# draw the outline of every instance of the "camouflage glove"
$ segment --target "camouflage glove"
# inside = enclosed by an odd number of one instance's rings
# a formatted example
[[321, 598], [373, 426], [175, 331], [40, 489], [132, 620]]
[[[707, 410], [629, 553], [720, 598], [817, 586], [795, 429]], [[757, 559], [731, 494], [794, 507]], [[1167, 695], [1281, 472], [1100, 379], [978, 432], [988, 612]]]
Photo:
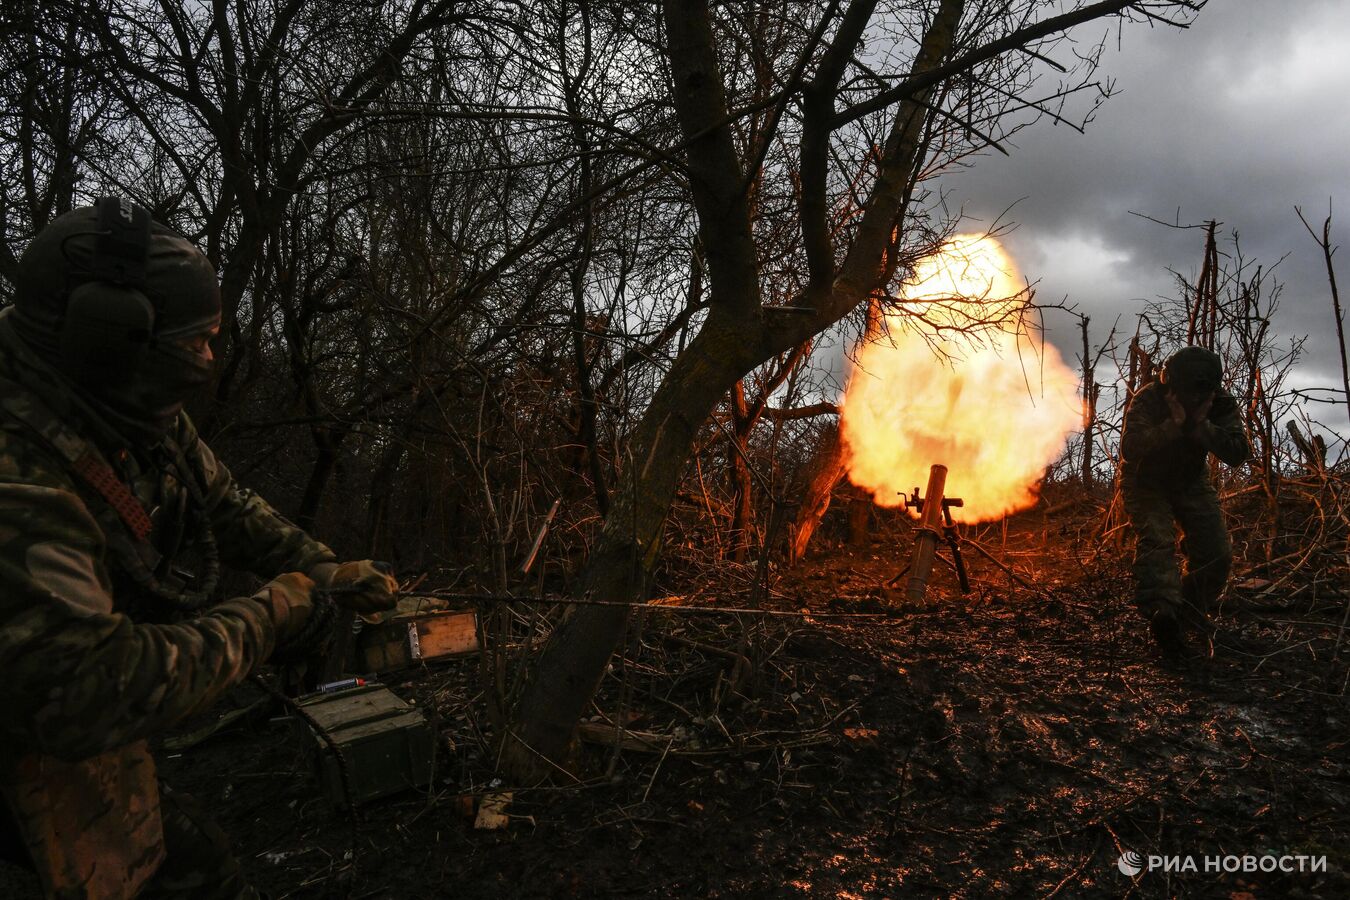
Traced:
[[290, 572], [279, 576], [253, 595], [253, 599], [257, 600], [269, 608], [276, 631], [276, 643], [280, 645], [302, 631], [313, 610], [314, 604], [313, 592], [316, 582], [301, 572]]
[[333, 572], [326, 586], [338, 604], [363, 616], [390, 610], [396, 606], [397, 580], [389, 573], [389, 564], [369, 560], [342, 562]]

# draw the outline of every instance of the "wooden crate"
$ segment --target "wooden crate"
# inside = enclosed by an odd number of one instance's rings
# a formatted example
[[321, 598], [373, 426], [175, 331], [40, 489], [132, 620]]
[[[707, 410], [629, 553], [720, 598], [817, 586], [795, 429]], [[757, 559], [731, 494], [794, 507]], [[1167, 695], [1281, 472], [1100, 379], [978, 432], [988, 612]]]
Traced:
[[367, 672], [382, 672], [408, 666], [418, 662], [468, 654], [478, 651], [477, 616], [472, 610], [439, 612], [398, 616], [378, 625], [366, 626], [358, 638], [359, 658]]

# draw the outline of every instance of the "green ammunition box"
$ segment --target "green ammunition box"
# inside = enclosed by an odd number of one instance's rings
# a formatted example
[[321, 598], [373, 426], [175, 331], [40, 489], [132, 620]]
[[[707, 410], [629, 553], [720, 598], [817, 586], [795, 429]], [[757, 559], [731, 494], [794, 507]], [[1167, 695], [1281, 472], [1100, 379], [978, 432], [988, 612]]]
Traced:
[[321, 785], [335, 804], [346, 805], [346, 796], [340, 767], [345, 765], [350, 781], [353, 803], [359, 804], [428, 783], [432, 776], [434, 735], [422, 711], [408, 704], [381, 685], [366, 685], [328, 694], [320, 694], [299, 700], [298, 704], [341, 751], [342, 761], [338, 760], [326, 741], [318, 734], [313, 734], [317, 774]]

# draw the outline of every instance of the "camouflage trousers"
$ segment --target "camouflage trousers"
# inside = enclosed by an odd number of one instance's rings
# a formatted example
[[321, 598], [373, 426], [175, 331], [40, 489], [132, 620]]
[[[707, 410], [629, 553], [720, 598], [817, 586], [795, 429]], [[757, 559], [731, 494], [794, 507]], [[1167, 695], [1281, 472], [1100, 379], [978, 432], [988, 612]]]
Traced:
[[[1137, 541], [1133, 569], [1135, 581], [1135, 602], [1147, 619], [1165, 610], [1186, 624], [1202, 623], [1226, 585], [1232, 562], [1232, 548], [1216, 491], [1206, 479], [1189, 483], [1164, 487], [1126, 482], [1122, 487], [1124, 506]], [[1177, 525], [1181, 532], [1181, 549], [1185, 559], [1185, 572], [1180, 571], [1177, 556]]]
[[164, 863], [141, 893], [142, 898], [160, 900], [171, 898], [205, 898], [209, 900], [256, 900], [258, 893], [245, 882], [239, 863], [231, 851], [227, 837], [193, 797], [173, 790], [161, 781], [161, 812], [166, 853]]
[[[176, 791], [160, 782], [161, 812], [165, 850], [165, 861], [137, 897], [153, 900], [256, 900], [258, 893], [245, 882], [238, 861], [231, 852], [227, 837], [191, 796]], [[5, 806], [0, 802], [0, 859], [31, 869], [31, 863]], [[34, 877], [33, 891], [35, 897], [39, 889]]]

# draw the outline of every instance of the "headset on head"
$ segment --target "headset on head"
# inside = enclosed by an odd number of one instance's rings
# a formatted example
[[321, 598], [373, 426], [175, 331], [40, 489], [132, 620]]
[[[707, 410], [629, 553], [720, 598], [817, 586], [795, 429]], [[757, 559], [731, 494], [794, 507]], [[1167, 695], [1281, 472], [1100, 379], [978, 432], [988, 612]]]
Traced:
[[[1176, 379], [1175, 374], [1169, 374], [1172, 365], [1175, 365], [1174, 361], [1177, 355], [1173, 353], [1158, 370], [1158, 380], [1162, 385], [1174, 386]], [[1208, 352], [1213, 354], [1213, 350]], [[1216, 358], [1218, 354], [1214, 354]]]
[[85, 270], [94, 277], [70, 291], [60, 329], [61, 351], [71, 369], [93, 379], [133, 371], [139, 366], [154, 336], [156, 309], [143, 291], [151, 237], [151, 219], [147, 210], [121, 196], [97, 198], [97, 243]]

